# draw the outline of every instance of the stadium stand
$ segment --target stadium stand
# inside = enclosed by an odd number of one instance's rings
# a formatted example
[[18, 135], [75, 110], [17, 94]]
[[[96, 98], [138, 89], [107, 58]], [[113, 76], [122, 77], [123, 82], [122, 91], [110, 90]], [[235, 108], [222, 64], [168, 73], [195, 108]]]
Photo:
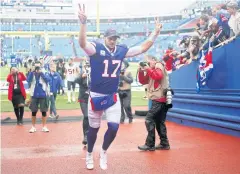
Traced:
[[[226, 42], [225, 46], [214, 49], [213, 54], [213, 60], [214, 68], [212, 76], [209, 78], [208, 85], [203, 89], [201, 93], [196, 94], [196, 72], [199, 65], [199, 61], [193, 61], [191, 64], [173, 72], [170, 77], [172, 87], [177, 92], [173, 101], [174, 107], [169, 113], [169, 120], [184, 124], [203, 128], [234, 135], [239, 137], [240, 124], [239, 115], [240, 115], [239, 94], [240, 84], [238, 79], [239, 69], [239, 59], [236, 60], [237, 49], [240, 43], [238, 38], [230, 43]], [[51, 19], [46, 20], [45, 17], [53, 10], [41, 0], [35, 1], [17, 1], [24, 7], [18, 9], [22, 12], [26, 8], [25, 10], [33, 9], [34, 14], [32, 20], [26, 20], [24, 15], [18, 19], [10, 19], [6, 13], [1, 22], [1, 31], [63, 31], [67, 32], [74, 31], [79, 31], [79, 25], [77, 19], [71, 14], [61, 14], [61, 8], [65, 8], [70, 2], [65, 1], [57, 7], [58, 15], [52, 11]], [[170, 44], [178, 51], [180, 49], [178, 45], [184, 35], [188, 35], [184, 32], [192, 32], [196, 26], [199, 17], [198, 13], [202, 8], [206, 12], [212, 11], [204, 0], [204, 4], [194, 3], [188, 7], [186, 17], [179, 15], [162, 16], [161, 21], [163, 25], [162, 35], [159, 36], [154, 45], [147, 53], [162, 57]], [[109, 27], [117, 29], [121, 36], [121, 42], [131, 46], [138, 45], [147, 36], [154, 26], [152, 19], [153, 16], [138, 18], [129, 16], [124, 18], [104, 19], [100, 19], [100, 33], [102, 34]], [[34, 56], [39, 56], [46, 45], [44, 37], [34, 36], [35, 37], [23, 36], [2, 36], [1, 38], [3, 57], [9, 57], [13, 53], [25, 53]], [[61, 54], [65, 57], [73, 57], [73, 52], [70, 37], [58, 37], [49, 37], [49, 47], [53, 55]], [[96, 20], [88, 20], [88, 27], [89, 31], [97, 31]], [[16, 10], [15, 6], [16, 1], [11, 1], [7, 3], [1, 1], [3, 7], [10, 7]], [[128, 60], [137, 62], [143, 58], [143, 56], [132, 58]], [[82, 50], [77, 49], [77, 54], [80, 57], [85, 55]], [[44, 14], [41, 18], [39, 17], [40, 11]], [[53, 0], [52, 3], [61, 2], [57, 0]], [[77, 44], [77, 37], [73, 41]], [[216, 0], [213, 5], [220, 2]], [[67, 19], [61, 20], [60, 16]], [[228, 60], [227, 64], [224, 60]], [[93, 40], [93, 37], [88, 38]]]

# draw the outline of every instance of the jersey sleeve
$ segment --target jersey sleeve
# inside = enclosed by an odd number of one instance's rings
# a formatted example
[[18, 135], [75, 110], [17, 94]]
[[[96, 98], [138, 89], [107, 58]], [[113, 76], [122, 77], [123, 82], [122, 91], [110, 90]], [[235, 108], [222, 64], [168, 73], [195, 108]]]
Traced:
[[96, 41], [92, 41], [94, 42], [89, 42], [94, 46], [95, 50], [95, 54], [94, 54], [88, 57], [92, 58], [97, 57], [99, 56], [103, 46], [103, 44]]
[[96, 54], [96, 50], [94, 42], [87, 42], [86, 45], [85, 49], [84, 47], [83, 49], [88, 56], [92, 56], [92, 55]]
[[124, 59], [125, 58], [129, 49], [127, 46], [128, 45], [122, 44], [120, 45], [118, 45], [121, 49], [124, 55]]

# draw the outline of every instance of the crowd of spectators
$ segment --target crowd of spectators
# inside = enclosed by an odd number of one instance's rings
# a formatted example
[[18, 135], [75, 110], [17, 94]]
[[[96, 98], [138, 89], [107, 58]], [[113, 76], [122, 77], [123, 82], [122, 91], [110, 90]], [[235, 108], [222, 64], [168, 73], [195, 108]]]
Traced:
[[166, 64], [167, 71], [170, 73], [175, 70], [185, 65], [189, 65], [192, 61], [200, 59], [200, 53], [202, 50], [206, 52], [210, 47], [214, 49], [214, 48], [219, 47], [229, 42], [234, 39], [240, 35], [240, 21], [239, 2], [232, 0], [224, 4], [220, 4], [216, 6], [212, 7], [212, 16], [203, 13], [200, 17], [198, 22], [196, 26], [195, 34], [192, 36], [183, 36], [181, 41], [178, 47], [185, 48], [180, 52], [173, 49], [172, 45], [169, 45], [168, 49], [167, 49], [163, 58]]

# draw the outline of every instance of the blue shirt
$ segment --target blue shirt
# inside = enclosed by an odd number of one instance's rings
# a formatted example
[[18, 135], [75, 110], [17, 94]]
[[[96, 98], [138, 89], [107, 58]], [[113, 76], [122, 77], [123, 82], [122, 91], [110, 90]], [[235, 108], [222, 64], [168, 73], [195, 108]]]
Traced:
[[50, 80], [49, 82], [50, 88], [50, 92], [53, 93], [57, 93], [58, 90], [61, 85], [62, 87], [62, 81], [61, 77], [58, 72], [51, 73], [50, 71], [49, 76]]

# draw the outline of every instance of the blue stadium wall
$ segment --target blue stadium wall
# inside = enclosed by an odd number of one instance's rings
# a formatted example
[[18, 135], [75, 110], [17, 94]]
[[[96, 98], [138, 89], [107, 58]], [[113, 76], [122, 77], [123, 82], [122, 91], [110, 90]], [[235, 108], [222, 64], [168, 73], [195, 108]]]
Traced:
[[175, 93], [173, 101], [173, 108], [169, 110], [167, 120], [181, 124], [201, 128], [240, 137], [240, 38], [239, 38], [222, 47], [213, 50], [213, 61], [214, 69], [206, 87], [198, 93], [196, 91], [196, 74], [198, 63], [195, 62], [174, 72], [170, 76], [171, 87], [174, 89]]

